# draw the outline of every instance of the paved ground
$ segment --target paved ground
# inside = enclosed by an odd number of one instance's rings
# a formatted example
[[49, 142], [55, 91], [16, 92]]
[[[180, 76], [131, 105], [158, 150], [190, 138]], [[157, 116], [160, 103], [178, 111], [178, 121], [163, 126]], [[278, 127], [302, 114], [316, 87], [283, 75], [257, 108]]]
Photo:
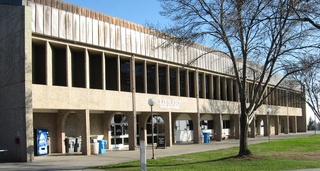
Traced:
[[[34, 162], [28, 163], [0, 163], [0, 170], [11, 171], [22, 171], [31, 170], [42, 171], [65, 170], [73, 171], [78, 170], [83, 170], [90, 171], [89, 167], [93, 166], [104, 165], [129, 161], [138, 160], [140, 159], [140, 151], [129, 151], [109, 151], [105, 154], [99, 155], [83, 156], [85, 155], [58, 155], [36, 156]], [[182, 154], [214, 150], [232, 147], [239, 145], [239, 140], [229, 139], [231, 140], [224, 140], [220, 142], [212, 141], [207, 144], [182, 144], [174, 145], [165, 149], [155, 149], [155, 156], [158, 158], [168, 156], [178, 155]], [[307, 133], [302, 133], [273, 136], [271, 136], [271, 141], [282, 139], [286, 139], [291, 138], [302, 136], [309, 136], [315, 132], [309, 132]], [[259, 136], [255, 138], [249, 138], [249, 144], [255, 144], [268, 141], [268, 137]], [[150, 159], [151, 157], [151, 149], [149, 146], [147, 149], [147, 158]]]

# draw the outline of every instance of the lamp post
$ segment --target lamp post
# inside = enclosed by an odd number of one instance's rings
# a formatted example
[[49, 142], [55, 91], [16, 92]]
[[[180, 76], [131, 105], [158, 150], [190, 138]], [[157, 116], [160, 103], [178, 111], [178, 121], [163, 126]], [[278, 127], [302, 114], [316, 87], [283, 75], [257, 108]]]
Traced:
[[154, 147], [154, 131], [153, 116], [153, 112], [152, 108], [155, 103], [154, 99], [150, 98], [148, 101], [149, 106], [151, 107], [151, 118], [152, 132], [152, 158], [150, 159], [157, 159], [155, 158]]
[[271, 111], [271, 109], [269, 108], [267, 108], [267, 130], [268, 138], [268, 142], [270, 142], [270, 128], [269, 115]]

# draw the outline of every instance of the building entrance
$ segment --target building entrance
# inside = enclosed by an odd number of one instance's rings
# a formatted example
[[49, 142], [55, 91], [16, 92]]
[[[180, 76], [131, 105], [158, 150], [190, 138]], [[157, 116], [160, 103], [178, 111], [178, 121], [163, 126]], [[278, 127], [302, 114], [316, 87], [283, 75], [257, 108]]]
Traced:
[[110, 128], [111, 134], [111, 148], [114, 149], [119, 149], [128, 148], [129, 146], [128, 124], [128, 122], [126, 116], [122, 115], [114, 115], [114, 116], [112, 119]]

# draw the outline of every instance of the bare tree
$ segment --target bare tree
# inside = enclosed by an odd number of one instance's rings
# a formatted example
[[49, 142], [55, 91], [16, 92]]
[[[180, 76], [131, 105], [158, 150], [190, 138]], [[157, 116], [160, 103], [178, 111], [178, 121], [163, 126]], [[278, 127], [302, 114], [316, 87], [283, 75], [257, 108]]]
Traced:
[[[306, 51], [311, 52], [310, 48], [318, 46], [309, 41], [313, 35], [312, 28], [302, 24], [302, 22], [296, 19], [296, 11], [294, 7], [299, 4], [302, 9], [302, 4], [293, 2], [293, 0], [160, 0], [163, 9], [160, 13], [173, 21], [173, 24], [166, 27], [162, 31], [166, 33], [165, 38], [169, 40], [168, 44], [174, 45], [178, 44], [191, 45], [195, 42], [202, 43], [213, 48], [213, 50], [206, 53], [217, 52], [214, 49], [222, 49], [232, 62], [232, 68], [239, 90], [240, 104], [241, 108], [240, 121], [240, 146], [238, 156], [252, 155], [248, 147], [247, 138], [248, 126], [254, 118], [256, 110], [265, 102], [267, 97], [272, 91], [267, 91], [268, 84], [272, 83], [276, 89], [287, 76], [296, 71], [292, 69], [287, 73], [279, 77], [279, 74], [283, 74], [285, 68], [281, 65], [284, 60], [290, 58], [294, 62], [296, 57], [301, 57]], [[273, 78], [277, 75], [277, 79]]]
[[300, 97], [304, 103], [305, 101], [319, 120], [320, 120], [320, 63], [314, 63], [315, 59], [318, 59], [312, 56], [301, 62], [300, 67], [303, 67], [304, 69], [290, 76], [291, 77], [302, 86], [304, 87], [305, 95]]

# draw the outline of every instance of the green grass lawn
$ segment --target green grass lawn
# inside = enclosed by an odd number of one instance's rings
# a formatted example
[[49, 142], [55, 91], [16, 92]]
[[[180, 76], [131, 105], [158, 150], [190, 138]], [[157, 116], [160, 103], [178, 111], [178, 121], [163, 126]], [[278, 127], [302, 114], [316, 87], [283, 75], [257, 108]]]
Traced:
[[[233, 171], [242, 170], [246, 171], [269, 170], [288, 170], [312, 168], [320, 168], [320, 135], [311, 135], [313, 136], [268, 142], [248, 146], [254, 155], [246, 158], [238, 158], [234, 157], [238, 152], [238, 148], [233, 148], [197, 153], [175, 156], [159, 158], [156, 160], [147, 160], [147, 167], [148, 171], [159, 170], [164, 170], [185, 171], [189, 170], [208, 171]], [[113, 171], [133, 171], [140, 170], [140, 161], [135, 161], [123, 163], [96, 167], [95, 169], [101, 169]]]

